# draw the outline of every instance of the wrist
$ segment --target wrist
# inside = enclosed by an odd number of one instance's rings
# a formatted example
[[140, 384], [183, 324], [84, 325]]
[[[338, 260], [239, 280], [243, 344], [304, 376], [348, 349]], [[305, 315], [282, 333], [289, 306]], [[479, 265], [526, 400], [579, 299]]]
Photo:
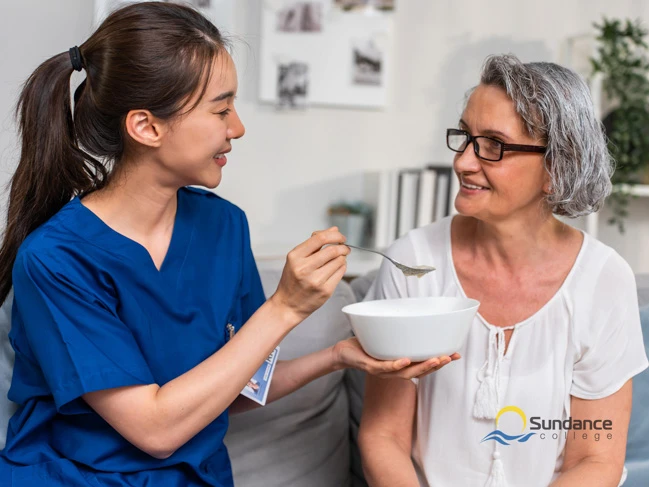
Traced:
[[270, 309], [275, 321], [279, 323], [285, 327], [287, 332], [291, 330], [303, 321], [305, 317], [298, 313], [291, 307], [285, 303], [277, 293], [274, 293], [266, 302]]
[[329, 353], [330, 366], [331, 372], [341, 370], [347, 368], [347, 366], [344, 362], [341, 355], [340, 351], [340, 347], [336, 344], [325, 350]]

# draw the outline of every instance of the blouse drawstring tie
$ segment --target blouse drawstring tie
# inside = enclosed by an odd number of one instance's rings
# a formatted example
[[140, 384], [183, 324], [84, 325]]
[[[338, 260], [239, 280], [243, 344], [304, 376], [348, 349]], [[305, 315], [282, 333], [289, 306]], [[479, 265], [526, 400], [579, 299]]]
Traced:
[[[489, 328], [488, 351], [487, 360], [478, 373], [477, 377], [480, 382], [473, 409], [473, 416], [478, 419], [495, 419], [501, 406], [500, 388], [501, 382], [501, 365], [504, 358], [506, 345], [505, 340], [505, 331], [515, 327], [493, 327]], [[504, 468], [497, 442], [494, 442], [491, 471], [485, 487], [507, 487]]]

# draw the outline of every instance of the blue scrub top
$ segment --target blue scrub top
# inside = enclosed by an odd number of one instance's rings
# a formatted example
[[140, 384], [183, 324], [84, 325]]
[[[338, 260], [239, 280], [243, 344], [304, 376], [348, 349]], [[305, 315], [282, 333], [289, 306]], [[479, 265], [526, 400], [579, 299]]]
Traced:
[[233, 480], [227, 451], [223, 441], [228, 425], [227, 410], [166, 460], [155, 459], [129, 443], [79, 397], [86, 393], [116, 387], [155, 383], [161, 386], [199, 364], [227, 343], [229, 322], [238, 330], [265, 300], [259, 276], [251, 251], [246, 217], [238, 207], [211, 193], [190, 187], [178, 190], [178, 208], [169, 250], [159, 271], [144, 247], [111, 229], [76, 198], [25, 240], [18, 253], [13, 270], [14, 300], [10, 339], [15, 351], [15, 369], [8, 398], [21, 406], [9, 422], [6, 446], [0, 455], [0, 486], [179, 486], [233, 486]]

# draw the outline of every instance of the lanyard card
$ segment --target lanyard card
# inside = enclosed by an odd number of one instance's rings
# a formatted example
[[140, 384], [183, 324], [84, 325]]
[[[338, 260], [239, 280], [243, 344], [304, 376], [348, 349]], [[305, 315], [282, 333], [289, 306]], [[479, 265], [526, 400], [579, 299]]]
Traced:
[[265, 405], [273, 374], [276, 364], [279, 352], [279, 345], [268, 357], [241, 392], [242, 395], [262, 405]]

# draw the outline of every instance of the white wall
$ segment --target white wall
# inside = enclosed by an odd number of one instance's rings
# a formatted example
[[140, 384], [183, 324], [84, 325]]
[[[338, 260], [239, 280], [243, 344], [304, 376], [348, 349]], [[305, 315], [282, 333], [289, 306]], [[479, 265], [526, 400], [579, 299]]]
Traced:
[[[276, 112], [273, 107], [257, 103], [257, 83], [261, 0], [237, 0], [235, 25], [242, 42], [235, 42], [235, 57], [239, 69], [240, 89], [238, 108], [248, 131], [243, 140], [236, 141], [218, 192], [247, 211], [254, 245], [258, 248], [272, 246], [287, 249], [308, 237], [314, 229], [327, 226], [326, 208], [331, 201], [360, 195], [360, 173], [368, 170], [451, 161], [451, 155], [445, 147], [444, 129], [457, 123], [465, 91], [477, 82], [480, 67], [487, 54], [513, 52], [525, 61], [559, 61], [564, 38], [593, 30], [591, 22], [600, 20], [602, 15], [639, 18], [649, 24], [649, 2], [642, 0], [549, 0], [537, 2], [515, 0], [469, 1], [447, 0], [396, 0], [393, 72], [389, 74], [391, 84], [389, 105], [382, 112], [318, 107], [299, 113]], [[91, 24], [92, 2], [87, 0], [3, 2], [0, 17], [1, 50], [0, 109], [3, 130], [0, 135], [1, 185], [7, 182], [16, 159], [14, 135], [8, 114], [15, 100], [18, 85], [42, 59], [82, 42]], [[600, 234], [605, 242], [616, 247], [637, 271], [649, 272], [649, 203], [649, 199], [635, 201], [627, 235], [623, 238], [602, 224]]]
[[2, 207], [1, 228], [5, 223], [5, 210], [4, 202], [6, 198], [5, 187], [10, 180], [19, 155], [13, 115], [21, 85], [36, 67], [47, 58], [64, 51], [81, 42], [89, 35], [91, 30], [93, 1], [89, 0], [25, 0], [15, 1], [3, 0], [0, 4], [0, 188], [2, 192]]

